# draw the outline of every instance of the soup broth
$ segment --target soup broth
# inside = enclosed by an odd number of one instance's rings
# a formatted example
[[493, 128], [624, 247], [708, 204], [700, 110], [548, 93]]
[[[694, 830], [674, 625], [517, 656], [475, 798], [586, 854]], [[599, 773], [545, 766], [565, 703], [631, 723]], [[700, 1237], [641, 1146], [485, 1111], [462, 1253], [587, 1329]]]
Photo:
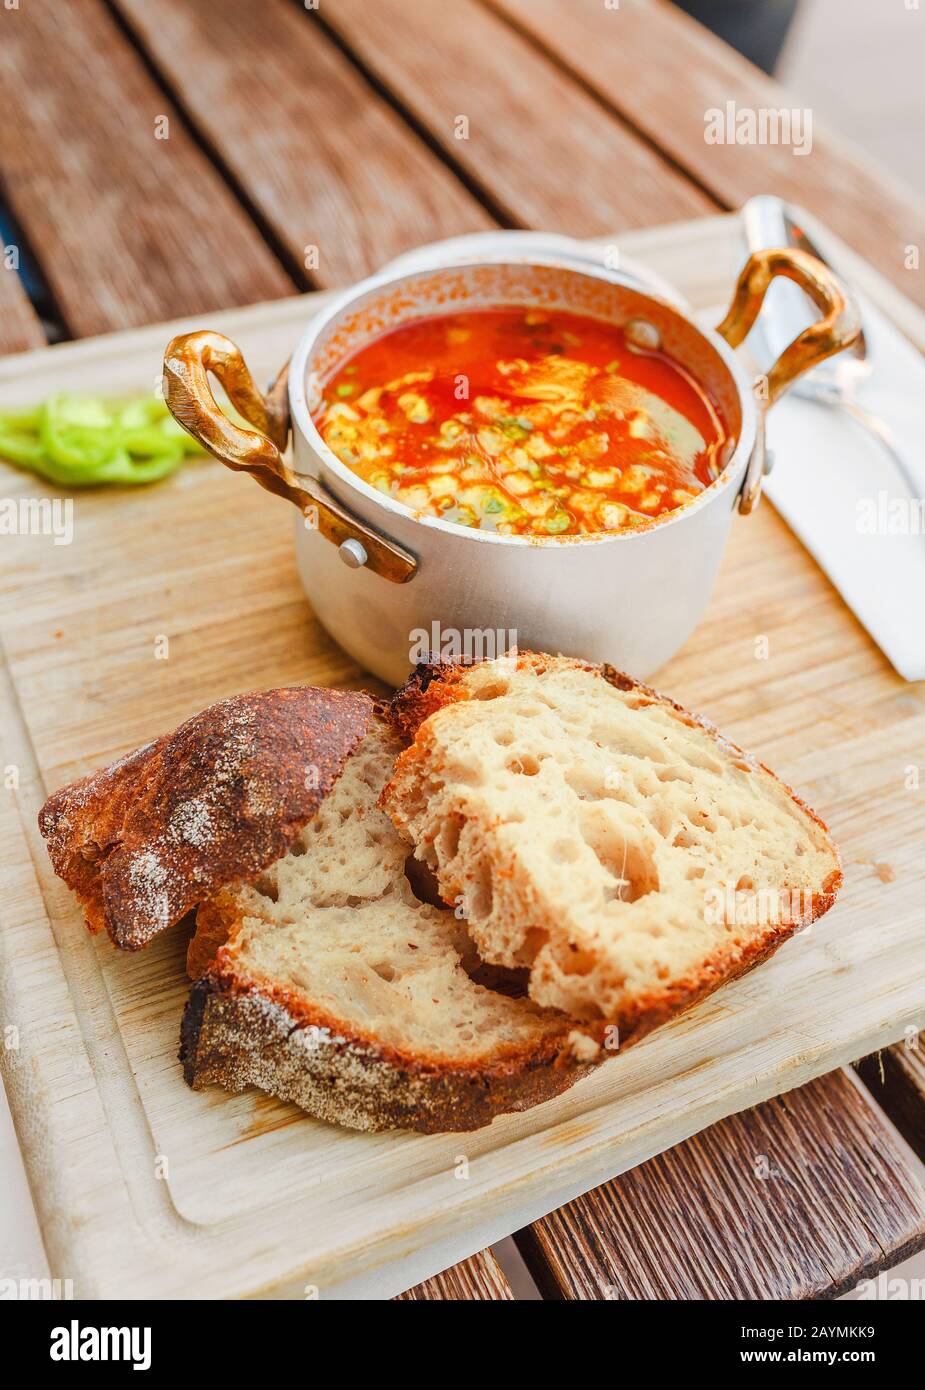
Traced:
[[413, 509], [461, 525], [508, 534], [546, 537], [631, 529], [648, 524], [691, 501], [719, 476], [727, 456], [728, 434], [716, 406], [686, 371], [662, 353], [643, 348], [614, 325], [568, 311], [499, 307], [432, 316], [401, 325], [360, 349], [328, 382], [316, 423], [325, 442], [345, 465], [373, 486]]

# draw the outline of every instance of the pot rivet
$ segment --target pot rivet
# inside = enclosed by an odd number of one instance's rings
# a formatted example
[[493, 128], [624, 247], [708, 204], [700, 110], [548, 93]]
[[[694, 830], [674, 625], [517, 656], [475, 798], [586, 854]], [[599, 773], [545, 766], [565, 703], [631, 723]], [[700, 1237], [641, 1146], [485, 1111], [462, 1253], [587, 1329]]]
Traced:
[[348, 567], [356, 569], [365, 565], [368, 560], [367, 552], [361, 542], [353, 537], [342, 542], [338, 548], [340, 557]]
[[661, 336], [657, 327], [651, 322], [641, 318], [632, 318], [624, 326], [624, 335], [629, 346], [651, 351], [659, 350], [661, 344]]

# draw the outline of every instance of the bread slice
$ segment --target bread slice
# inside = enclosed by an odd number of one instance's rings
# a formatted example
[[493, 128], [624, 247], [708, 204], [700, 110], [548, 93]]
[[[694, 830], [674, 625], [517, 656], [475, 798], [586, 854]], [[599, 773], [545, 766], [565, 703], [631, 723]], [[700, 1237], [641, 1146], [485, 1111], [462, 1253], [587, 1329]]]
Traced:
[[425, 1132], [476, 1129], [503, 1112], [524, 1109], [563, 1091], [588, 1069], [586, 1039], [571, 1039], [571, 1020], [480, 982], [486, 977], [464, 925], [453, 912], [418, 899], [404, 870], [409, 851], [377, 803], [402, 744], [387, 725], [375, 722], [331, 791], [285, 855], [255, 881], [229, 887], [199, 909], [197, 933], [188, 952], [191, 973], [204, 975], [194, 987], [183, 1022], [181, 1052], [186, 1078], [195, 1090], [214, 1082], [236, 1091], [250, 1084], [295, 1103], [321, 1119], [364, 1130], [406, 1128]]
[[434, 870], [443, 899], [464, 904], [469, 929], [482, 957], [501, 966], [527, 968], [532, 999], [586, 1021], [617, 1025], [621, 1046], [770, 955], [788, 936], [830, 908], [841, 881], [839, 855], [822, 822], [772, 773], [703, 720], [615, 670], [561, 657], [524, 653], [490, 662], [422, 667], [393, 701], [393, 721], [413, 742], [400, 758], [381, 802], [421, 859]]
[[173, 731], [101, 770], [61, 789], [47, 800], [38, 817], [54, 869], [81, 900], [90, 931], [107, 930], [115, 946], [139, 949], [227, 882], [258, 873], [285, 850], [319, 806], [373, 717], [375, 703], [369, 695], [302, 686], [242, 694], [212, 705]]

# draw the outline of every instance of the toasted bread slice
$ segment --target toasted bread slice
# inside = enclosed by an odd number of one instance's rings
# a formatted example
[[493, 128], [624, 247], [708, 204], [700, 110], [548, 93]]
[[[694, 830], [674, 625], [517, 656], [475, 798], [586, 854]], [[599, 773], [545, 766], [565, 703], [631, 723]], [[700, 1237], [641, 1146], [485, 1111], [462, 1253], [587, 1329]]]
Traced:
[[376, 803], [402, 745], [386, 724], [374, 724], [315, 815], [283, 856], [253, 883], [229, 887], [200, 908], [189, 954], [190, 973], [204, 975], [194, 987], [183, 1021], [181, 1055], [187, 1080], [196, 1089], [215, 1082], [235, 1091], [251, 1084], [297, 1104], [319, 1118], [359, 1129], [470, 1130], [486, 1124], [498, 1113], [524, 1109], [563, 1091], [588, 1069], [587, 1038], [571, 1038], [571, 1020], [479, 982], [485, 975], [462, 920], [414, 895], [404, 869], [409, 850]]
[[773, 774], [708, 724], [650, 689], [612, 670], [566, 658], [526, 653], [491, 662], [422, 667], [393, 701], [393, 721], [414, 742], [400, 757], [381, 804], [433, 872], [445, 901], [463, 904], [470, 932], [483, 958], [502, 966], [528, 968], [530, 997], [582, 1020], [616, 1024], [622, 1046], [771, 954], [788, 936], [830, 908], [841, 881], [839, 855], [822, 822]]
[[368, 694], [297, 687], [242, 694], [211, 706], [171, 732], [113, 764], [54, 793], [43, 806], [38, 819], [55, 871], [81, 899], [90, 931], [106, 929], [116, 946], [137, 950], [226, 883], [258, 873], [284, 852], [315, 812], [369, 726], [376, 705]]

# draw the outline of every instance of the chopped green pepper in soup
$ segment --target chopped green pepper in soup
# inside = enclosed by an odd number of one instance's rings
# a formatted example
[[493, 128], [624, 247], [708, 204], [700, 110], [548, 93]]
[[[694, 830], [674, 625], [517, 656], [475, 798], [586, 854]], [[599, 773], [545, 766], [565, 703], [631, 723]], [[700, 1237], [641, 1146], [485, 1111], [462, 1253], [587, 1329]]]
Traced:
[[509, 534], [544, 537], [627, 529], [643, 524], [690, 501], [719, 475], [725, 458], [726, 431], [716, 408], [686, 372], [664, 355], [629, 344], [621, 329], [593, 318], [564, 311], [502, 307], [429, 317], [402, 325], [362, 348], [328, 383], [317, 424], [323, 438], [339, 459], [367, 482], [411, 508], [457, 524]]

